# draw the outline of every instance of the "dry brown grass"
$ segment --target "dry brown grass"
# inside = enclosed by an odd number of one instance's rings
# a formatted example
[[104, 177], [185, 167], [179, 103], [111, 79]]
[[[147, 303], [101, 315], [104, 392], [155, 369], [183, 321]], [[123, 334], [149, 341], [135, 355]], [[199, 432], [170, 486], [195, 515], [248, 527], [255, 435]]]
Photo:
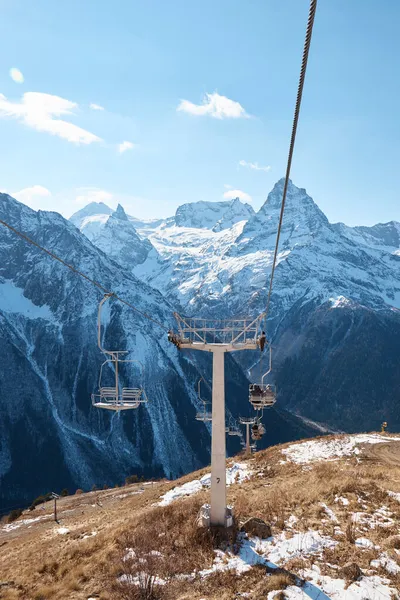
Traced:
[[[121, 560], [127, 548], [136, 547], [138, 554], [149, 562], [149, 552], [156, 551], [164, 555], [163, 561], [150, 558], [150, 570], [162, 577], [171, 578], [168, 586], [153, 586], [152, 594], [167, 600], [231, 600], [236, 594], [246, 592], [257, 593], [275, 581], [263, 568], [255, 567], [239, 576], [230, 571], [216, 573], [205, 579], [197, 578], [193, 581], [174, 579], [176, 575], [210, 567], [213, 561], [215, 540], [197, 528], [195, 520], [200, 505], [209, 499], [209, 492], [202, 492], [191, 498], [182, 499], [166, 507], [152, 507], [165, 492], [175, 486], [199, 477], [210, 469], [203, 469], [176, 482], [158, 482], [151, 486], [145, 486], [143, 494], [132, 494], [141, 488], [138, 484], [63, 498], [58, 502], [61, 525], [70, 529], [69, 535], [57, 535], [58, 526], [52, 522], [50, 503], [27, 514], [21, 518], [46, 517], [31, 526], [0, 534], [0, 581], [15, 582], [0, 589], [1, 598], [5, 600], [48, 600], [84, 600], [97, 594], [100, 600], [125, 600], [123, 595], [117, 595], [114, 587], [117, 577], [131, 569], [133, 575], [136, 567]], [[291, 463], [282, 464], [281, 446], [268, 449], [255, 455], [250, 462], [255, 474], [252, 480], [228, 488], [228, 502], [234, 505], [236, 515], [240, 521], [252, 516], [271, 522], [274, 536], [285, 528], [286, 537], [291, 535], [285, 523], [292, 514], [297, 517], [296, 530], [301, 532], [313, 528], [333, 537], [339, 542], [335, 549], [325, 550], [321, 564], [332, 577], [334, 573], [325, 563], [336, 565], [354, 561], [364, 570], [380, 551], [360, 548], [352, 540], [365, 536], [397, 559], [394, 550], [400, 543], [395, 536], [399, 533], [400, 503], [386, 494], [388, 489], [400, 493], [400, 468], [393, 466], [389, 467], [373, 457], [360, 463], [353, 459], [334, 462], [314, 463], [307, 468]], [[392, 513], [394, 525], [369, 529], [360, 521], [352, 523], [351, 535], [345, 533], [352, 512], [361, 512], [371, 515], [384, 503]], [[311, 560], [294, 559], [284, 566], [295, 573], [310, 564]], [[339, 523], [332, 522], [321, 506], [322, 501], [334, 511]], [[337, 496], [343, 496], [350, 502], [346, 506], [334, 501]], [[129, 586], [130, 599], [137, 591], [137, 586]], [[94, 530], [98, 535], [85, 539]], [[395, 584], [397, 579], [384, 572]]]

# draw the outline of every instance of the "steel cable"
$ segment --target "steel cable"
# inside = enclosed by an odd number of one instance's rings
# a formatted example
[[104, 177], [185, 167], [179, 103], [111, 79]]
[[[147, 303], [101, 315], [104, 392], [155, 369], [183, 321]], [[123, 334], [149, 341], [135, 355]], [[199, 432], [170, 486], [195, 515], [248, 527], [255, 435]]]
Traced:
[[315, 16], [317, 4], [317, 0], [311, 0], [310, 5], [303, 53], [299, 81], [293, 121], [285, 178], [285, 182], [283, 191], [280, 215], [275, 246], [269, 289], [266, 306], [264, 313], [266, 319], [268, 314], [272, 292], [273, 280], [275, 271], [284, 212], [288, 187], [295, 142], [299, 117], [306, 72]]

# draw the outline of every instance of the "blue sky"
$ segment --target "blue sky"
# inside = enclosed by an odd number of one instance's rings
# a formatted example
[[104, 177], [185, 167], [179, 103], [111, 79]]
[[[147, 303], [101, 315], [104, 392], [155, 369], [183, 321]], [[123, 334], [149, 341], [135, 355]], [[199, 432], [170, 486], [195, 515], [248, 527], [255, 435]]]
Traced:
[[[142, 218], [172, 215], [181, 203], [202, 200], [218, 201], [238, 190], [258, 210], [273, 185], [284, 174], [308, 8], [308, 0], [204, 0], [200, 3], [189, 0], [97, 0], [58, 2], [51, 0], [0, 0], [0, 133], [0, 187], [35, 208], [57, 210], [68, 216], [92, 200], [102, 200], [114, 207], [119, 200], [131, 215]], [[400, 220], [397, 167], [399, 162], [400, 117], [398, 113], [400, 40], [398, 33], [400, 6], [397, 0], [386, 0], [384, 8], [375, 0], [319, 0], [292, 173], [292, 181], [309, 192], [331, 221], [343, 221], [351, 225]], [[25, 81], [10, 77], [10, 68], [20, 69]]]

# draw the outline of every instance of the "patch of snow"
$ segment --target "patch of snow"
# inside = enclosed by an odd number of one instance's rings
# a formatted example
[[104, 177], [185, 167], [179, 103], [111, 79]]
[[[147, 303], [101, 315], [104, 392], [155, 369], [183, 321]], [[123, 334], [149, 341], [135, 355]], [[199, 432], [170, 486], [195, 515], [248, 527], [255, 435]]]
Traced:
[[56, 531], [58, 534], [63, 535], [70, 533], [70, 531], [69, 529], [65, 527], [60, 527], [62, 528], [58, 528]]
[[144, 491], [144, 489], [141, 489], [127, 493], [118, 495], [117, 494], [116, 498], [121, 499], [125, 498], [129, 496], [140, 494], [142, 494]]
[[85, 539], [93, 537], [97, 535], [97, 531], [93, 531], [89, 534], [85, 534], [82, 539]]
[[389, 574], [396, 575], [400, 573], [400, 566], [391, 558], [385, 553], [383, 553], [376, 559], [371, 561], [370, 564], [373, 567], [377, 568], [381, 567], [385, 569]]
[[7, 532], [20, 528], [22, 526], [26, 526], [45, 518], [45, 516], [35, 517], [37, 518], [28, 519], [18, 520], [11, 523], [5, 525], [2, 529]]
[[299, 464], [303, 464], [311, 462], [315, 460], [322, 460], [332, 461], [342, 457], [349, 456], [360, 453], [360, 449], [356, 445], [369, 443], [367, 444], [387, 443], [393, 441], [399, 441], [399, 437], [390, 437], [377, 434], [355, 434], [357, 435], [346, 436], [330, 440], [313, 440], [292, 445], [281, 451], [291, 461]]
[[215, 550], [216, 557], [211, 568], [199, 571], [199, 575], [202, 577], [206, 577], [217, 571], [234, 570], [238, 575], [251, 569], [252, 564], [246, 561], [242, 555], [242, 548], [239, 554], [235, 555], [229, 551], [225, 552], [221, 550]]
[[298, 518], [294, 515], [291, 515], [287, 521], [285, 522], [285, 526], [289, 528], [295, 527], [293, 526], [298, 522]]
[[203, 486], [200, 480], [195, 480], [186, 483], [181, 486], [178, 486], [167, 492], [161, 497], [161, 501], [159, 503], [160, 506], [166, 506], [177, 499], [185, 496], [189, 496], [203, 489]]
[[[206, 474], [201, 479], [188, 482], [180, 486], [178, 486], [167, 492], [161, 497], [161, 501], [157, 504], [161, 506], [166, 506], [175, 500], [182, 497], [189, 496], [198, 492], [205, 487], [210, 487], [211, 483], [211, 474]], [[226, 482], [228, 486], [236, 482], [240, 483], [250, 478], [252, 472], [246, 463], [235, 463], [226, 469]]]
[[325, 511], [328, 516], [333, 522], [338, 523], [339, 523], [339, 521], [334, 513], [326, 504], [321, 502], [320, 504], [321, 506]]
[[[389, 581], [378, 576], [362, 576], [359, 581], [351, 583], [347, 588], [347, 582], [344, 580], [321, 575], [319, 567], [315, 565], [310, 569], [306, 569], [301, 572], [301, 576], [308, 580], [303, 587], [305, 592], [309, 598], [321, 600], [393, 600], [395, 597], [396, 590], [389, 585]], [[318, 595], [315, 585], [321, 588]]]
[[358, 512], [352, 513], [351, 517], [352, 521], [358, 524], [365, 525], [371, 529], [378, 527], [390, 527], [395, 524], [393, 517], [392, 519], [393, 514], [386, 506], [382, 506], [376, 510], [372, 513]]
[[340, 496], [336, 496], [334, 500], [335, 502], [340, 503], [345, 506], [349, 505], [349, 500], [347, 498]]
[[372, 543], [369, 539], [362, 537], [359, 538], [355, 540], [355, 545], [360, 547], [365, 548], [373, 549], [376, 547], [373, 542]]
[[[126, 574], [121, 575], [118, 579], [119, 582], [139, 586], [145, 588], [147, 587], [147, 583], [151, 576], [144, 572], [141, 572], [138, 576], [134, 576]], [[152, 580], [153, 584], [162, 586], [167, 584], [167, 580], [161, 578], [156, 575]]]
[[270, 561], [278, 565], [282, 565], [288, 560], [297, 557], [313, 555], [321, 553], [323, 549], [336, 546], [337, 542], [329, 537], [323, 535], [317, 531], [310, 530], [306, 532], [297, 533], [292, 537], [288, 539], [283, 531], [277, 538], [270, 539], [266, 541], [259, 541], [256, 545], [256, 550], [264, 556]]
[[388, 495], [391, 497], [392, 497], [399, 502], [400, 502], [400, 493], [396, 492], [388, 491]]
[[352, 304], [352, 301], [345, 297], [341, 295], [340, 295], [336, 297], [331, 297], [329, 300], [331, 304], [331, 308], [343, 308], [348, 306]]
[[36, 319], [40, 318], [53, 321], [54, 319], [53, 315], [50, 309], [47, 305], [39, 306], [35, 305], [30, 299], [24, 296], [24, 290], [15, 286], [11, 281], [5, 281], [0, 284], [0, 310], [9, 313], [15, 313], [24, 315], [27, 319]]

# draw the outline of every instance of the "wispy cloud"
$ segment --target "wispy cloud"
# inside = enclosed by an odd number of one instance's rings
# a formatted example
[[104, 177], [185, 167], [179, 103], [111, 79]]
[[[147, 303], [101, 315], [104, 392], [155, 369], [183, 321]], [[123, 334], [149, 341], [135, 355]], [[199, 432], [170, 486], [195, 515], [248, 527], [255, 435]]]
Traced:
[[240, 166], [248, 168], [252, 170], [268, 172], [271, 170], [271, 166], [267, 165], [268, 166], [263, 166], [259, 165], [256, 161], [255, 163], [249, 162], [240, 159], [239, 164]]
[[[11, 196], [35, 210], [42, 208], [48, 203], [48, 199], [52, 197], [51, 192], [45, 187], [41, 185], [34, 185], [29, 187], [22, 189], [16, 192], [10, 193]], [[45, 207], [50, 209], [53, 207], [47, 206]]]
[[14, 67], [9, 70], [9, 74], [12, 80], [17, 83], [22, 84], [24, 81], [24, 77], [21, 71], [17, 68]]
[[87, 187], [84, 187], [76, 189], [75, 203], [84, 206], [89, 203], [93, 202], [100, 203], [98, 202], [108, 203], [113, 200], [113, 194], [105, 190], [99, 188]]
[[216, 91], [212, 94], [205, 94], [202, 103], [198, 105], [186, 100], [182, 100], [176, 110], [198, 116], [205, 116], [207, 115], [217, 119], [234, 118], [249, 118], [249, 116], [239, 102], [234, 101], [224, 96], [219, 95]]
[[224, 188], [229, 190], [234, 188], [233, 187], [233, 186], [229, 184], [224, 184]]
[[101, 111], [105, 110], [103, 106], [93, 103], [92, 102], [89, 106], [90, 109], [94, 110]]
[[131, 142], [127, 141], [123, 141], [122, 143], [118, 145], [118, 152], [122, 154], [123, 153], [128, 150], [132, 149], [134, 146], [135, 145]]
[[0, 118], [14, 118], [22, 122], [27, 126], [36, 130], [45, 132], [55, 135], [75, 144], [89, 144], [102, 141], [98, 136], [74, 124], [59, 118], [62, 115], [73, 115], [78, 105], [68, 100], [54, 95], [36, 92], [27, 92], [22, 97], [20, 102], [9, 101], [3, 94], [0, 94]]
[[231, 200], [234, 199], [239, 198], [241, 201], [246, 202], [252, 202], [252, 197], [247, 193], [241, 190], [236, 189], [232, 189], [232, 190], [227, 191], [223, 194], [223, 198]]

